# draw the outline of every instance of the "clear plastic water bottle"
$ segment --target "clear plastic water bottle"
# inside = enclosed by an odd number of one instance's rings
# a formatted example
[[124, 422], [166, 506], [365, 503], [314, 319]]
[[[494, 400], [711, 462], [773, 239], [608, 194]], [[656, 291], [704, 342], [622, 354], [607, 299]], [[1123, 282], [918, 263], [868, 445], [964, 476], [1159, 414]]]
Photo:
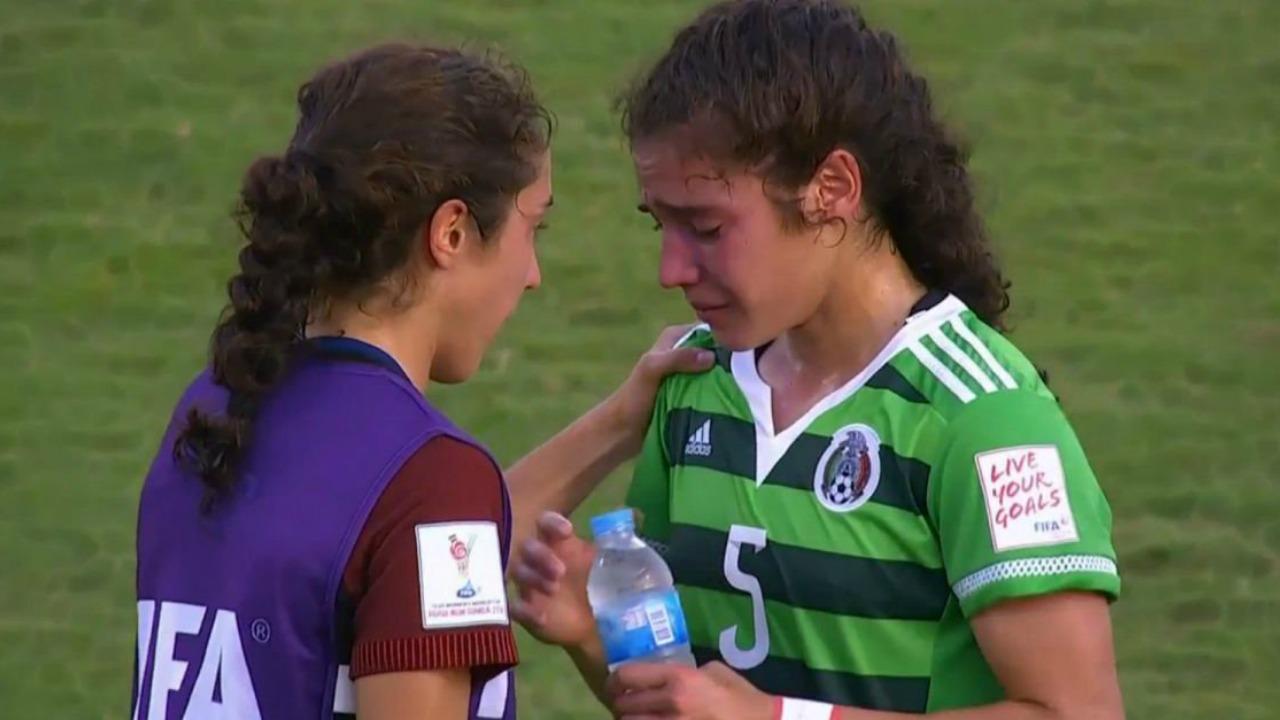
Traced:
[[695, 665], [689, 642], [687, 627], [670, 571], [660, 555], [635, 535], [633, 512], [627, 508], [592, 518], [591, 525], [597, 548], [597, 556], [588, 578], [588, 596], [604, 647], [610, 672], [624, 663], [635, 661]]

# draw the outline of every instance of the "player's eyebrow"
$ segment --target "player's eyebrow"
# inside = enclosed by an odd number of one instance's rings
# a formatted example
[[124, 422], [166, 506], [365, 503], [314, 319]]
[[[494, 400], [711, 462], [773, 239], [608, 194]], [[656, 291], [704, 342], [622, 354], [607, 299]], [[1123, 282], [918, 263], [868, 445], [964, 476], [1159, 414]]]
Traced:
[[650, 215], [655, 215], [655, 212], [670, 217], [683, 220], [702, 215], [714, 211], [715, 207], [695, 204], [691, 205], [673, 205], [657, 200], [643, 200], [636, 206], [639, 212]]

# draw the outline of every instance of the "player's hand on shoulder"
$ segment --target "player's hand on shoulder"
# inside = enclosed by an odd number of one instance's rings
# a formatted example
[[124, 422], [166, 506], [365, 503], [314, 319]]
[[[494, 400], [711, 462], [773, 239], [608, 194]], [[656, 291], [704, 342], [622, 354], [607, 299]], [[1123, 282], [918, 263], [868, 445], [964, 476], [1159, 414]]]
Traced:
[[596, 633], [594, 618], [587, 599], [586, 582], [595, 553], [594, 546], [574, 534], [572, 523], [559, 513], [546, 512], [539, 518], [535, 536], [524, 542], [513, 565], [512, 576], [517, 586], [518, 598], [512, 605], [512, 615], [532, 634], [542, 642], [571, 647], [582, 645]]
[[610, 399], [614, 409], [614, 419], [634, 436], [634, 445], [638, 448], [653, 411], [655, 397], [664, 378], [676, 373], [696, 373], [706, 371], [714, 365], [714, 353], [705, 349], [693, 347], [677, 347], [677, 343], [696, 326], [690, 324], [666, 327], [659, 335], [652, 346], [638, 360], [628, 377]]
[[611, 709], [615, 717], [623, 719], [659, 717], [686, 720], [772, 720], [775, 713], [774, 698], [758, 690], [734, 670], [719, 662], [713, 662], [696, 669], [681, 665], [667, 664], [633, 663], [619, 667], [610, 677], [606, 687]]
[[643, 354], [637, 363], [634, 373], [658, 381], [670, 374], [678, 372], [697, 372], [709, 369], [715, 356], [711, 351], [694, 347], [677, 347], [678, 343], [692, 332], [696, 325], [692, 324], [672, 325], [663, 329], [647, 352]]

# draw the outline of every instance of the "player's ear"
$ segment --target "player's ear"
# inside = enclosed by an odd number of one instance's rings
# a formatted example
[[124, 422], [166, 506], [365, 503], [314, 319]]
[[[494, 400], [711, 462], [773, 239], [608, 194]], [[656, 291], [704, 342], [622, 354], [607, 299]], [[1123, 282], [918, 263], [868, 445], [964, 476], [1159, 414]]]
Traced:
[[855, 219], [860, 216], [863, 187], [860, 168], [856, 156], [842, 148], [837, 148], [829, 153], [817, 166], [802, 199], [802, 212], [815, 224], [830, 222], [836, 218]]
[[456, 265], [464, 254], [480, 240], [478, 229], [467, 205], [459, 199], [450, 199], [440, 205], [427, 223], [424, 224], [420, 240], [422, 244], [423, 257], [436, 267], [442, 269], [448, 269]]

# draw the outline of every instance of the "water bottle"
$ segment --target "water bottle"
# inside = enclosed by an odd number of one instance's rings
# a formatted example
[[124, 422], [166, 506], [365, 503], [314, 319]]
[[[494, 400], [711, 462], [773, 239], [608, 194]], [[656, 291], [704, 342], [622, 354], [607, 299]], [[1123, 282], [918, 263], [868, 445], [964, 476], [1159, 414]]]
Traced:
[[690, 647], [687, 627], [670, 571], [660, 555], [635, 535], [633, 514], [628, 508], [592, 518], [591, 527], [597, 549], [597, 556], [588, 578], [588, 597], [605, 651], [609, 670], [631, 661], [684, 664], [693, 667], [695, 663]]

